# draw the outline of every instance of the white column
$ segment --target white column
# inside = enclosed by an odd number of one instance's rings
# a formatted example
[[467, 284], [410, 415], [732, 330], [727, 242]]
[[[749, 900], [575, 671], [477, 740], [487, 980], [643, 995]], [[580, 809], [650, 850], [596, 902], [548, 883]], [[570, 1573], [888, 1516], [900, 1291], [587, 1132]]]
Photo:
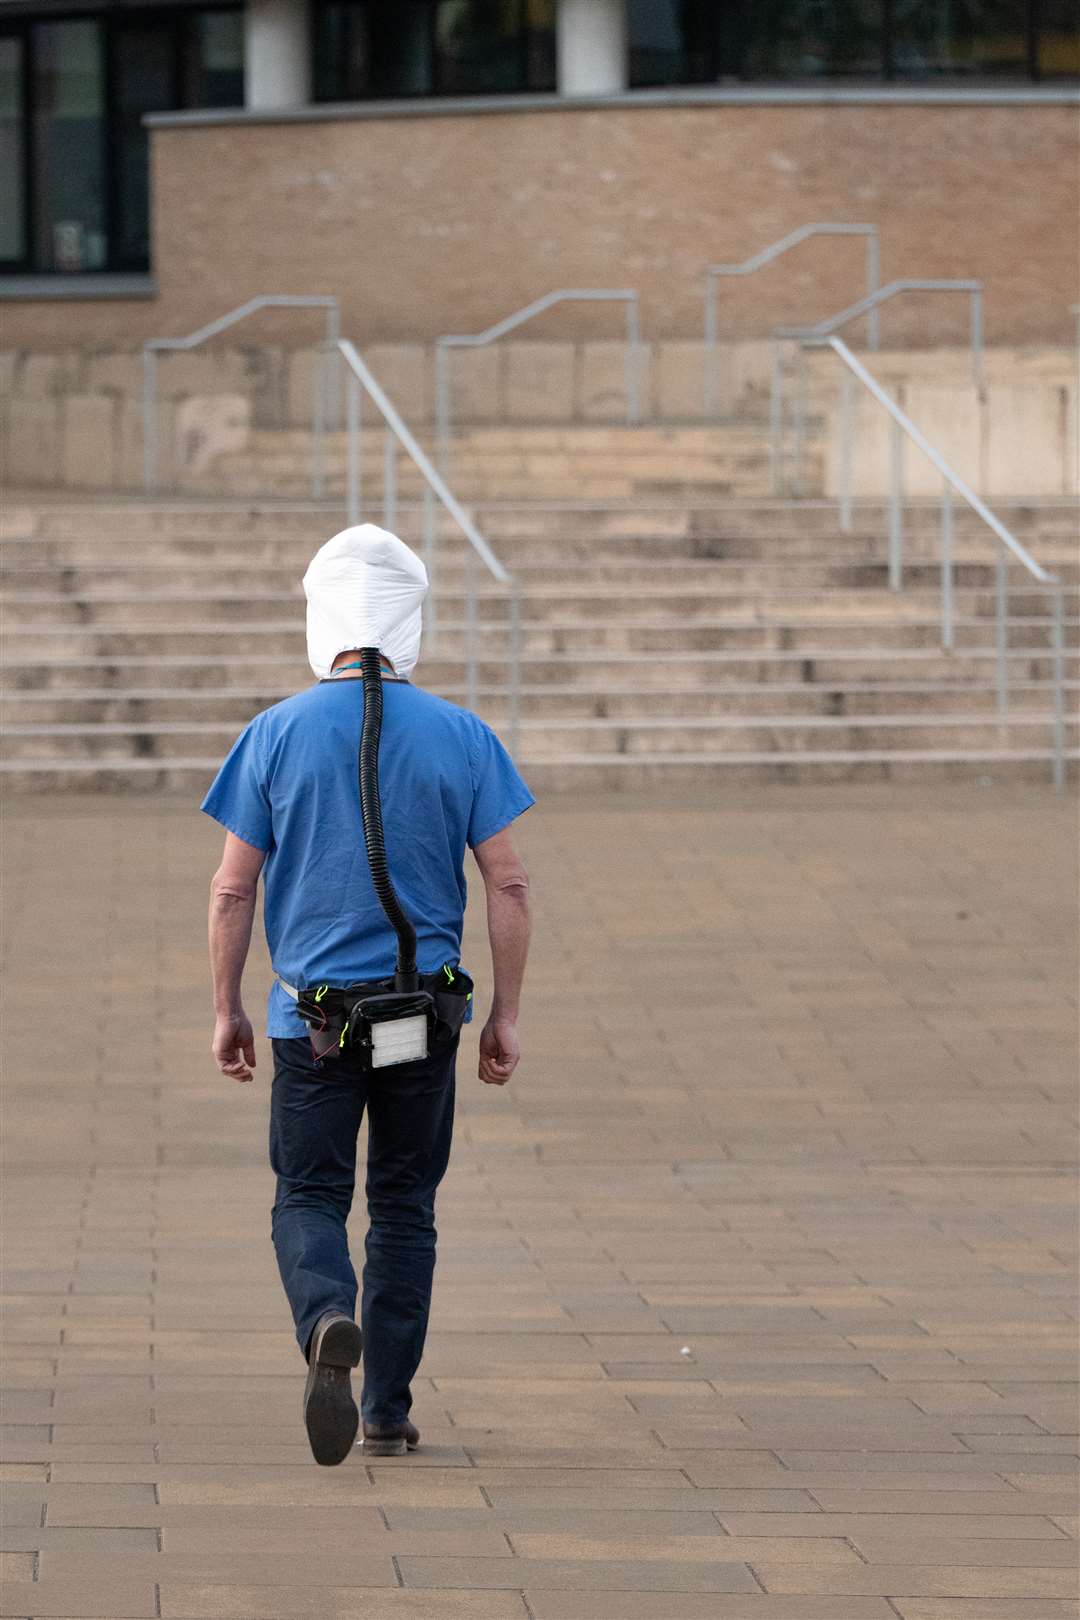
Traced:
[[311, 95], [310, 36], [307, 0], [247, 0], [245, 11], [245, 107], [254, 110], [272, 110], [307, 104]]
[[559, 0], [557, 25], [558, 91], [565, 96], [591, 96], [615, 94], [625, 91], [628, 83], [626, 0]]

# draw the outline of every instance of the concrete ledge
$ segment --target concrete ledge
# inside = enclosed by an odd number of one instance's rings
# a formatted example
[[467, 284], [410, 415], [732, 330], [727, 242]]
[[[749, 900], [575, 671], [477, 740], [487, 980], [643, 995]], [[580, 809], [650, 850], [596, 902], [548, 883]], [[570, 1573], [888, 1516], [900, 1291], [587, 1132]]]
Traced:
[[82, 300], [125, 298], [152, 298], [158, 296], [158, 289], [153, 277], [147, 274], [92, 274], [74, 275], [24, 275], [0, 276], [0, 300], [36, 300], [49, 299]]
[[605, 97], [571, 97], [554, 94], [514, 95], [338, 103], [316, 103], [275, 110], [201, 109], [150, 114], [142, 121], [150, 128], [262, 124], [400, 118], [424, 118], [603, 109], [693, 106], [780, 106], [885, 104], [890, 105], [983, 105], [1080, 104], [1080, 85], [951, 86], [904, 86], [873, 84], [862, 86], [802, 86], [697, 87], [643, 90]]

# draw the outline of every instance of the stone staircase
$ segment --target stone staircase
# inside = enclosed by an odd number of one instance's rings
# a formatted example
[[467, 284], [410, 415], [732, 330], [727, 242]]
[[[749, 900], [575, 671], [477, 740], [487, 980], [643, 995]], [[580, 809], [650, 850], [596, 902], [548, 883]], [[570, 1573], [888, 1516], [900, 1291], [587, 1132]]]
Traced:
[[[477, 427], [456, 433], [446, 466], [457, 497], [466, 503], [559, 500], [571, 490], [579, 500], [618, 501], [662, 496], [704, 502], [769, 495], [769, 438], [759, 422], [749, 421], [667, 428], [659, 426]], [[226, 490], [232, 495], [306, 499], [311, 487], [311, 436], [307, 430], [255, 430], [245, 448], [216, 456], [197, 473], [185, 474], [184, 489], [210, 494]], [[373, 427], [361, 435], [361, 475], [366, 499], [382, 500], [385, 435]], [[346, 441], [343, 433], [329, 433], [324, 444], [327, 495], [345, 496]], [[804, 469], [809, 492], [820, 490], [823, 473], [822, 451], [815, 435], [809, 438]], [[410, 462], [399, 456], [397, 474], [399, 496], [414, 500], [422, 494], [421, 478]], [[420, 435], [422, 445], [434, 459], [437, 447], [430, 432]]]
[[[945, 774], [1050, 778], [1051, 698], [1048, 599], [1019, 566], [1010, 569], [1009, 710], [1003, 721], [996, 710], [993, 553], [980, 525], [957, 514], [956, 645], [952, 654], [940, 649], [936, 509], [913, 509], [907, 514], [905, 589], [887, 590], [883, 512], [862, 507], [853, 534], [843, 536], [827, 503], [608, 501], [489, 505], [477, 509], [477, 521], [523, 590], [521, 758], [534, 786], [614, 789], [736, 779], [836, 780]], [[187, 502], [62, 505], [8, 500], [4, 521], [3, 776], [10, 790], [201, 790], [249, 716], [308, 683], [300, 577], [313, 550], [344, 521], [332, 508]], [[466, 696], [465, 550], [449, 530], [439, 536], [434, 576], [436, 612], [416, 679], [457, 702]], [[1002, 511], [1019, 539], [1069, 583], [1066, 629], [1070, 757], [1077, 759], [1075, 701], [1078, 683], [1076, 509], [1050, 505]], [[504, 592], [484, 582], [478, 603], [478, 709], [497, 727], [506, 727], [507, 612]], [[420, 512], [406, 505], [397, 522], [403, 537], [417, 544]]]

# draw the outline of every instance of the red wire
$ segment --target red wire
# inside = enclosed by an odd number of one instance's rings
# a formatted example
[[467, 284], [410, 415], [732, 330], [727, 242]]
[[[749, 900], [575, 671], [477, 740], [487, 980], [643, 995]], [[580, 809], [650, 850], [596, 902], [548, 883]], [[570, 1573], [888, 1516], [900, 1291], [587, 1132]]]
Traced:
[[315, 1042], [316, 1035], [321, 1034], [327, 1028], [327, 1015], [320, 1007], [322, 1022], [318, 1029], [311, 1032], [311, 1041], [314, 1061], [319, 1061], [332, 1052], [340, 1049], [340, 1041], [332, 1043], [321, 1052], [316, 1049]]

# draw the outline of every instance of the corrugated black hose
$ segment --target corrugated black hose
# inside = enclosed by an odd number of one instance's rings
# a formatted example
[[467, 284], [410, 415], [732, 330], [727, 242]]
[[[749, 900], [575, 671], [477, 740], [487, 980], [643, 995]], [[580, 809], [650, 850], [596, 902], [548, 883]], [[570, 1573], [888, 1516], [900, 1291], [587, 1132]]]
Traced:
[[378, 773], [378, 758], [382, 717], [382, 688], [380, 653], [373, 647], [361, 650], [364, 705], [359, 757], [359, 784], [364, 837], [373, 885], [380, 904], [397, 937], [395, 990], [399, 992], [417, 991], [420, 984], [416, 963], [416, 933], [398, 898], [389, 874], [384, 841]]

